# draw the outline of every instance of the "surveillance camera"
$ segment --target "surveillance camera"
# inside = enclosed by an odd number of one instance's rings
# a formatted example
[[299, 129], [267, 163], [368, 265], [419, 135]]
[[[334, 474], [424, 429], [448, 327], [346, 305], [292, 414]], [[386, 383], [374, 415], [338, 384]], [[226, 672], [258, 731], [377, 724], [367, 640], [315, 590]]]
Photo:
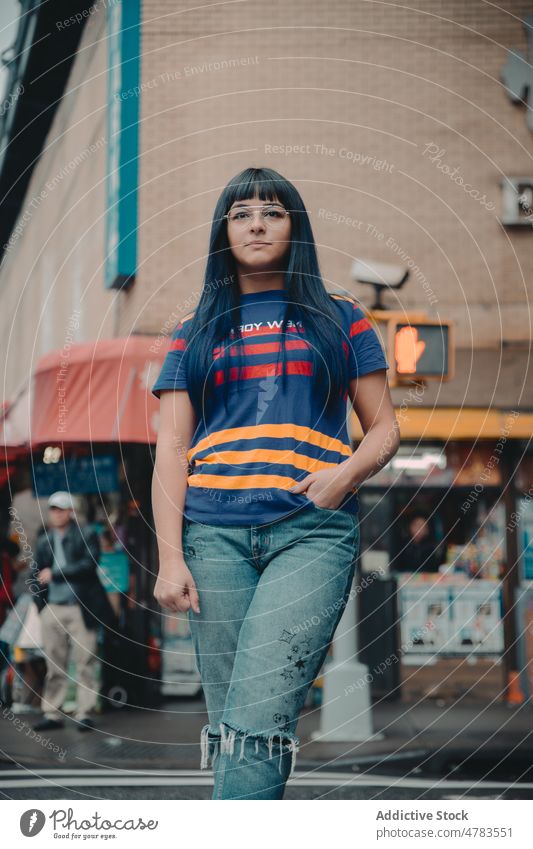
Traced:
[[405, 282], [409, 275], [409, 270], [403, 266], [395, 264], [371, 261], [371, 260], [356, 259], [353, 264], [352, 269], [352, 278], [358, 282], [370, 284], [385, 288], [400, 288]]

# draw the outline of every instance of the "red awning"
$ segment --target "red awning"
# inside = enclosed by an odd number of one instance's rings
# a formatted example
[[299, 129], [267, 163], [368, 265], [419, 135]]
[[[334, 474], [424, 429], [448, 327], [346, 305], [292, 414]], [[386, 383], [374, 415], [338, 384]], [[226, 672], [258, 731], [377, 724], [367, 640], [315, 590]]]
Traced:
[[155, 443], [157, 435], [159, 403], [150, 390], [160, 370], [168, 345], [153, 336], [134, 335], [127, 337], [73, 345], [66, 349], [54, 350], [40, 359], [35, 370], [31, 425], [31, 445], [37, 445], [70, 442], [122, 442]]

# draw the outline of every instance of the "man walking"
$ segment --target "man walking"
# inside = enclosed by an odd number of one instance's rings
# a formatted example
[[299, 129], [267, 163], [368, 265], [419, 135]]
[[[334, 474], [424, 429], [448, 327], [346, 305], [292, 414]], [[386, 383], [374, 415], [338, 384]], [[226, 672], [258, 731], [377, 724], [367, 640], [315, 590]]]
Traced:
[[96, 703], [98, 692], [96, 673], [97, 628], [99, 624], [111, 625], [114, 617], [104, 589], [98, 577], [97, 571], [100, 549], [97, 533], [89, 527], [80, 527], [75, 518], [73, 500], [68, 492], [57, 491], [48, 500], [49, 527], [43, 531], [36, 544], [34, 572], [38, 588], [34, 598], [40, 613], [43, 648], [47, 665], [47, 672], [42, 699], [44, 718], [33, 726], [35, 731], [63, 727], [61, 707], [68, 689], [67, 669], [69, 645], [72, 641], [73, 657], [76, 666], [77, 706], [75, 717], [79, 731], [88, 731], [95, 727], [90, 715]]

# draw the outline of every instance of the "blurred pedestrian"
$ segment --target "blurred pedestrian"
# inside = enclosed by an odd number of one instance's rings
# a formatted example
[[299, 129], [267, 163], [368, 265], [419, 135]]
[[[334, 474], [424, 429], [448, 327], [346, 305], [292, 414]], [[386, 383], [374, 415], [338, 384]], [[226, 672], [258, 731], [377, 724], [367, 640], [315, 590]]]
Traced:
[[0, 625], [2, 625], [9, 611], [12, 607], [14, 603], [13, 587], [15, 572], [13, 559], [17, 557], [20, 551], [19, 545], [4, 533], [0, 531]]
[[[14, 560], [18, 555], [20, 551], [19, 545], [9, 537], [2, 526], [0, 533], [0, 628], [13, 607], [15, 602], [13, 587], [15, 576], [15, 567]], [[9, 647], [4, 641], [0, 640], [0, 672], [9, 664]]]
[[80, 732], [94, 728], [94, 722], [90, 715], [96, 704], [98, 693], [96, 670], [97, 633], [99, 625], [110, 625], [115, 618], [97, 574], [100, 551], [98, 535], [92, 527], [79, 525], [76, 519], [72, 498], [68, 492], [57, 491], [48, 499], [48, 513], [49, 525], [38, 538], [35, 553], [35, 580], [40, 589], [34, 597], [40, 613], [43, 649], [47, 665], [47, 672], [43, 695], [44, 718], [34, 726], [35, 731], [63, 727], [62, 705], [68, 690], [68, 651], [71, 643], [76, 667], [77, 705], [75, 716]]
[[118, 620], [120, 619], [125, 598], [124, 594], [128, 591], [129, 583], [129, 560], [112, 527], [107, 527], [100, 532], [99, 537], [101, 550], [100, 557], [100, 577], [110, 603]]
[[428, 517], [422, 512], [417, 512], [410, 517], [408, 524], [408, 539], [394, 562], [394, 571], [411, 573], [420, 572], [437, 572], [440, 564], [440, 549], [430, 526]]

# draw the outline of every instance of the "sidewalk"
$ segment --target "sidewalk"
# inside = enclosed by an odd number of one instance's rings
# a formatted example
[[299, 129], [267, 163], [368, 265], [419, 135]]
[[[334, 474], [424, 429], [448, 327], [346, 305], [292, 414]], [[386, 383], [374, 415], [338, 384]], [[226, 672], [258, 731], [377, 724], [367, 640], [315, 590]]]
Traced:
[[[379, 703], [373, 710], [375, 731], [383, 733], [383, 739], [356, 743], [321, 743], [311, 738], [311, 733], [319, 729], [320, 708], [309, 708], [301, 717], [297, 732], [301, 740], [296, 769], [346, 770], [352, 772], [361, 770], [390, 774], [401, 774], [412, 769], [420, 773], [420, 765], [438, 775], [454, 756], [460, 760], [473, 753], [486, 764], [497, 763], [510, 752], [514, 761], [533, 765], [532, 747], [533, 709], [528, 703], [512, 710], [502, 704], [464, 703], [458, 702], [440, 707], [429, 699], [417, 704]], [[10, 716], [6, 708], [0, 710], [0, 769], [19, 765], [25, 768], [76, 768], [103, 767], [127, 769], [198, 769], [200, 763], [199, 732], [207, 720], [204, 703], [197, 700], [173, 699], [165, 702], [157, 709], [119, 710], [96, 717], [97, 730], [80, 735], [73, 720], [67, 720], [64, 729], [38, 734], [31, 729], [37, 717], [29, 714]]]

